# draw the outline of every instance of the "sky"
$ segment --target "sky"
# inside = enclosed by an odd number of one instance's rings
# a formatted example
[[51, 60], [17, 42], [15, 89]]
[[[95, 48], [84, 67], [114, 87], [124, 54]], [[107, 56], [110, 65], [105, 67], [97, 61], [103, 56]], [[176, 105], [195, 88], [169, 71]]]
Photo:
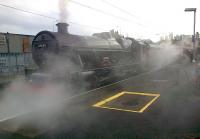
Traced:
[[[73, 34], [86, 35], [91, 35], [92, 33], [99, 32], [108, 31], [112, 29], [117, 30], [127, 36], [144, 39], [151, 39], [155, 41], [159, 40], [161, 35], [165, 35], [171, 32], [174, 34], [185, 34], [189, 35], [193, 33], [193, 12], [184, 12], [184, 8], [197, 8], [196, 23], [196, 31], [200, 31], [200, 0], [70, 0], [66, 1], [67, 19], [63, 19], [69, 23], [69, 32]], [[15, 33], [36, 35], [39, 31], [44, 30], [56, 31], [56, 27], [55, 24], [61, 20], [59, 12], [59, 0], [0, 0], [0, 4], [3, 4], [17, 8], [33, 12], [52, 17], [56, 19], [51, 19], [42, 17], [28, 13], [22, 12], [4, 7], [0, 5], [0, 32], [6, 32]], [[99, 12], [79, 5], [74, 2], [77, 2], [102, 11], [104, 11], [104, 13]], [[108, 4], [109, 3], [126, 11], [126, 12], [113, 7]]]

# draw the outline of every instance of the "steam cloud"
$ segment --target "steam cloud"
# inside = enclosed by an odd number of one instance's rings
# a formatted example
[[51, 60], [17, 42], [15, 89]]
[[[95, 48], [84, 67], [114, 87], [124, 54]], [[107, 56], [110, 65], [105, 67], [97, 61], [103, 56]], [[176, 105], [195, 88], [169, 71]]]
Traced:
[[59, 14], [60, 22], [66, 22], [66, 21], [68, 17], [67, 4], [68, 6], [68, 0], [59, 0], [59, 6], [58, 4], [59, 8]]
[[[0, 101], [0, 107], [1, 115], [0, 120], [14, 116], [17, 114], [30, 112], [40, 110], [47, 107], [50, 114], [50, 115], [46, 115], [46, 119], [53, 119], [49, 116], [53, 113], [54, 119], [57, 115], [55, 114], [60, 111], [58, 107], [50, 107], [56, 105], [62, 101], [62, 99], [72, 96], [74, 92], [74, 88], [65, 82], [58, 82], [50, 83], [46, 84], [44, 88], [37, 90], [32, 90], [29, 85], [25, 81], [21, 80], [15, 80], [8, 88], [4, 90], [3, 94]], [[151, 57], [149, 61], [154, 67], [161, 68], [165, 65], [168, 65], [174, 62], [180, 55], [181, 51], [171, 44], [170, 43], [161, 44], [161, 50], [156, 50], [151, 53]], [[67, 58], [58, 57], [52, 54], [48, 56], [49, 62], [51, 63], [47, 63], [49, 68], [47, 73], [51, 75], [61, 76], [65, 76], [69, 75], [68, 72], [73, 71], [77, 71], [78, 67], [72, 62], [65, 59]], [[67, 14], [66, 10], [67, 0], [60, 0], [59, 3], [61, 21], [66, 20], [67, 18]], [[41, 121], [39, 124], [31, 119], [30, 122], [39, 127], [49, 126], [48, 122], [44, 121], [43, 124]], [[27, 119], [20, 119], [16, 128], [17, 131], [21, 127], [23, 127], [25, 122], [27, 122]], [[37, 112], [37, 116], [39, 120], [43, 119], [43, 115], [39, 116]], [[10, 123], [12, 126], [17, 123]], [[32, 113], [33, 118], [35, 113]]]
[[[52, 54], [47, 58], [53, 60], [51, 63], [48, 63], [48, 69], [44, 72], [50, 77], [50, 81], [46, 81], [44, 85], [41, 81], [41, 88], [40, 85], [40, 81], [36, 82], [36, 86], [31, 84], [23, 79], [17, 79], [12, 82], [2, 93], [0, 104], [0, 112], [1, 110], [0, 119], [0, 123], [9, 121], [8, 129], [15, 131], [13, 132], [20, 130], [25, 127], [27, 124], [39, 130], [43, 128], [49, 128], [49, 124], [54, 125], [52, 122], [53, 119], [59, 119], [59, 111], [63, 111], [61, 109], [67, 105], [62, 105], [62, 102], [66, 102], [66, 98], [73, 96], [75, 92], [75, 90], [69, 83], [66, 79], [70, 71], [75, 71], [76, 69], [75, 65], [69, 60], [64, 59], [61, 57], [56, 56]], [[21, 118], [16, 120], [11, 120], [14, 118]], [[53, 77], [58, 77], [55, 81]], [[25, 117], [25, 119], [19, 117]], [[51, 76], [52, 78], [53, 81], [51, 81]], [[29, 118], [26, 117], [27, 114]], [[44, 117], [44, 113], [46, 113], [45, 115]], [[37, 120], [34, 119], [37, 118]], [[24, 133], [27, 134], [29, 133]]]

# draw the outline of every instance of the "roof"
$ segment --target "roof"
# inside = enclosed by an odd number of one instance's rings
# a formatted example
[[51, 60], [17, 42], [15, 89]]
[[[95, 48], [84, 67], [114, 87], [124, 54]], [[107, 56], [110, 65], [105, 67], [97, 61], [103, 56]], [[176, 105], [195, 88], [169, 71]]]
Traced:
[[7, 32], [6, 33], [4, 32], [0, 32], [0, 34], [5, 34], [3, 35], [7, 34], [16, 35], [23, 36], [27, 36], [34, 37], [34, 35], [24, 34], [11, 33]]

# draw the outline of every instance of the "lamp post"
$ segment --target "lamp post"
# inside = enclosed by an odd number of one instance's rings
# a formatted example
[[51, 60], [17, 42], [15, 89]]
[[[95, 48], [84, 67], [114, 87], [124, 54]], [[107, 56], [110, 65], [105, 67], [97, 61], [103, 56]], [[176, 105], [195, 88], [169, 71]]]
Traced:
[[194, 19], [193, 32], [192, 43], [193, 41], [193, 57], [192, 62], [195, 62], [195, 57], [196, 59], [195, 52], [195, 31], [196, 17], [196, 10], [198, 9], [194, 8], [185, 8], [185, 12], [194, 12]]

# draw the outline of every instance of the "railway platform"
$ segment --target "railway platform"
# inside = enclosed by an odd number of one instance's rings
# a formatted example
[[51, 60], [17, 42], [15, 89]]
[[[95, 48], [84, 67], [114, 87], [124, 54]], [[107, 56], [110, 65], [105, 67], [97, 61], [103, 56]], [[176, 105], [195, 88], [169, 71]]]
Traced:
[[199, 107], [200, 97], [199, 90], [193, 82], [193, 64], [189, 64], [183, 69], [181, 65], [173, 65], [160, 69], [154, 70], [150, 72], [141, 74], [121, 81], [98, 88], [71, 96], [60, 101], [60, 103], [38, 110], [33, 111], [5, 119], [0, 121], [0, 130], [1, 128], [0, 138], [10, 139], [11, 138], [33, 138], [37, 139], [70, 138], [76, 139], [81, 138], [89, 139], [104, 138], [132, 138], [144, 138], [148, 139], [163, 138], [178, 138], [182, 139], [195, 138], [199, 137], [200, 133], [200, 128]]

